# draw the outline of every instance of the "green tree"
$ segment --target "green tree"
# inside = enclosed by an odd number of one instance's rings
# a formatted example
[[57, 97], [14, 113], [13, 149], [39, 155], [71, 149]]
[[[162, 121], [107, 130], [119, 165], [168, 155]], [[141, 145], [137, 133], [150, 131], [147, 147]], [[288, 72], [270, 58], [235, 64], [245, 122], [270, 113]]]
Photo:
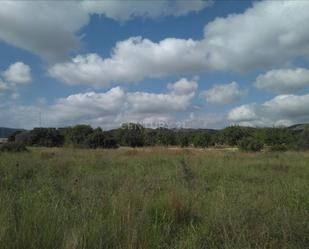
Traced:
[[176, 143], [176, 137], [174, 131], [170, 130], [166, 128], [161, 127], [156, 129], [157, 133], [157, 144], [160, 145], [166, 146], [171, 145], [175, 145]]
[[124, 145], [132, 147], [141, 147], [145, 145], [144, 136], [144, 128], [142, 125], [138, 124], [130, 123], [126, 123], [128, 124], [123, 124], [121, 128], [120, 129], [120, 137]]
[[64, 141], [64, 138], [56, 128], [34, 128], [34, 129], [30, 131], [30, 135], [31, 143], [32, 146], [54, 147], [58, 147], [63, 145]]
[[115, 139], [108, 134], [103, 132], [101, 129], [96, 129], [93, 133], [89, 134], [86, 141], [86, 145], [90, 148], [94, 149], [99, 148], [108, 148], [106, 149], [113, 148], [117, 148], [118, 146], [116, 139]]
[[201, 133], [199, 133], [194, 136], [193, 143], [194, 147], [204, 148], [208, 147], [212, 144], [212, 140], [211, 135], [205, 132]]
[[66, 142], [75, 146], [81, 146], [81, 147], [86, 145], [86, 141], [89, 135], [94, 132], [93, 128], [91, 126], [87, 125], [76, 125], [76, 126], [68, 128], [64, 131], [66, 139]]
[[253, 134], [254, 128], [236, 126], [232, 126], [226, 128], [219, 132], [224, 143], [229, 145], [232, 146], [236, 146], [243, 138], [248, 137]]
[[179, 135], [179, 144], [182, 148], [187, 147], [190, 145], [190, 141], [189, 136], [190, 135], [186, 134], [183, 133]]

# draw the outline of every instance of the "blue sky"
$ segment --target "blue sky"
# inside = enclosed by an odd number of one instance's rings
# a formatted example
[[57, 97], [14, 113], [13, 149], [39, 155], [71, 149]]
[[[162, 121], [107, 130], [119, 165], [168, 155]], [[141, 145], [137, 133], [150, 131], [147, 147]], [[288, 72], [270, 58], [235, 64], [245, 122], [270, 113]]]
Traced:
[[309, 5], [307, 1], [180, 1], [161, 0], [157, 1], [85, 1], [1, 1], [0, 16], [0, 100], [0, 125], [21, 128], [31, 128], [39, 125], [58, 127], [83, 123], [108, 129], [119, 126], [124, 122], [137, 122], [153, 127], [162, 125], [201, 128], [219, 128], [233, 124], [256, 126], [279, 126], [309, 122], [309, 71], [308, 67], [309, 45], [309, 31], [304, 28], [309, 21]]

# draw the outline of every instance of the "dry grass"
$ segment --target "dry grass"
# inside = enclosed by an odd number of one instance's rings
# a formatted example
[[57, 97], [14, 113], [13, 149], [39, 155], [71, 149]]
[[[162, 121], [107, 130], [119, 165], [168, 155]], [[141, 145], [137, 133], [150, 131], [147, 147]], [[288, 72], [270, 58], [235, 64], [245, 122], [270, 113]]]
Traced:
[[139, 149], [121, 148], [117, 150], [92, 150], [65, 148], [35, 148], [29, 153], [0, 154], [0, 248], [8, 249], [65, 248], [117, 248], [121, 249], [134, 248], [189, 248], [224, 248], [229, 249], [246, 248], [267, 249], [290, 248], [309, 248], [309, 153], [244, 153], [229, 149], [219, 150], [215, 149], [209, 150], [156, 147]]

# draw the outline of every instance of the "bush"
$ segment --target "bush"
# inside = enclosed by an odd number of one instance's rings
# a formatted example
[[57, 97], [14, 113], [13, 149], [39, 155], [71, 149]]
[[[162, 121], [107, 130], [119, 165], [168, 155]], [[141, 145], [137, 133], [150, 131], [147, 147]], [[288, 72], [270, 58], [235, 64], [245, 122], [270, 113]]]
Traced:
[[276, 144], [278, 145], [274, 145], [270, 147], [270, 151], [277, 152], [284, 152], [288, 150], [288, 147], [286, 145], [282, 144]]
[[25, 145], [21, 143], [9, 142], [10, 143], [6, 143], [0, 146], [0, 152], [23, 152], [28, 151]]
[[305, 129], [302, 133], [299, 140], [298, 145], [298, 149], [303, 150], [308, 150], [309, 148], [309, 129]]
[[239, 148], [243, 151], [253, 152], [257, 152], [262, 150], [264, 145], [263, 144], [261, 141], [255, 138], [251, 137], [247, 137], [247, 138], [242, 139], [239, 144]]

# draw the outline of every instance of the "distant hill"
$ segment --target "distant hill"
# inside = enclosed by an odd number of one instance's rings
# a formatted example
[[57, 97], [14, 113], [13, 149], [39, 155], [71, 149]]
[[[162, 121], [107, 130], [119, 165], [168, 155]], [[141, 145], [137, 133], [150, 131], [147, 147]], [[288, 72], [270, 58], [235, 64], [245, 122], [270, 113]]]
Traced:
[[17, 131], [23, 131], [23, 129], [18, 129], [10, 128], [0, 127], [0, 138], [7, 138], [13, 133]]
[[300, 131], [300, 132], [307, 128], [309, 128], [309, 124], [295, 124], [297, 125], [293, 125], [287, 128], [294, 131]]

